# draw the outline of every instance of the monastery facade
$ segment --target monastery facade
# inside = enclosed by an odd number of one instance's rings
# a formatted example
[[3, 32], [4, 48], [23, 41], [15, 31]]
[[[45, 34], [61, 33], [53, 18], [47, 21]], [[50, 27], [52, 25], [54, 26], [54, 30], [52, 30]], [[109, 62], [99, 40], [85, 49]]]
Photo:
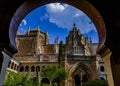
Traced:
[[[68, 76], [67, 80], [64, 82], [65, 86], [78, 86], [83, 83], [89, 80], [100, 79], [105, 79], [106, 81], [106, 71], [104, 65], [104, 63], [98, 54], [96, 54], [96, 50], [98, 45], [98, 43], [92, 43], [92, 40], [87, 37], [84, 37], [84, 36], [76, 26], [75, 24], [74, 24], [72, 29], [70, 30], [68, 35], [66, 38], [66, 42], [67, 43], [63, 44], [62, 50], [63, 48], [63, 54], [60, 58], [60, 62], [63, 66], [64, 65], [66, 71], [69, 73]], [[36, 29], [32, 30], [31, 31], [29, 26], [28, 31], [25, 35], [20, 35], [18, 32], [17, 35], [16, 41], [18, 52], [19, 53], [16, 53], [10, 63], [8, 68], [9, 70], [12, 69], [19, 72], [23, 74], [25, 74], [30, 73], [28, 74], [33, 77], [36, 75], [36, 71], [37, 69], [39, 73], [41, 70], [41, 68], [49, 64], [58, 64], [59, 46], [60, 44], [58, 43], [59, 37], [56, 37], [54, 41], [54, 44], [49, 44], [49, 35], [47, 31], [45, 32], [43, 32], [38, 26]], [[40, 77], [39, 77], [41, 82], [45, 80], [44, 78]], [[13, 63], [15, 59], [15, 62], [18, 61], [17, 63]]]

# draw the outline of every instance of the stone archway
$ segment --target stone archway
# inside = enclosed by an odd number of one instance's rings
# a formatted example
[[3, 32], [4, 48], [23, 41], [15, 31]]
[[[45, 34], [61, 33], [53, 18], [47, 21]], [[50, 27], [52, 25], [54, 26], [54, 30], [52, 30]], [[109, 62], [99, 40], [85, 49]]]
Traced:
[[68, 81], [68, 85], [73, 84], [70, 86], [74, 85], [77, 86], [87, 81], [89, 80], [87, 79], [91, 80], [94, 80], [95, 79], [94, 75], [95, 76], [93, 73], [92, 69], [90, 67], [83, 63], [77, 63], [73, 65], [69, 70]]
[[97, 10], [86, 0], [75, 0], [77, 1], [69, 0], [60, 0], [62, 1], [54, 0], [55, 1], [51, 0], [40, 1], [34, 0], [36, 1], [30, 0], [28, 0], [19, 7], [12, 18], [11, 21], [9, 29], [9, 34], [10, 42], [15, 48], [16, 46], [16, 41], [15, 41], [17, 29], [19, 25], [19, 24], [26, 15], [31, 11], [39, 6], [40, 6], [54, 2], [60, 2], [68, 4], [73, 6], [81, 10], [88, 15], [95, 25], [97, 29], [99, 36], [99, 45], [98, 50], [102, 48], [104, 45], [106, 37], [106, 31], [104, 22], [101, 16]]
[[15, 38], [16, 36], [16, 32], [20, 23], [22, 20], [29, 12], [38, 7], [46, 4], [53, 3], [57, 2], [64, 3], [71, 5], [79, 9], [89, 16], [90, 18], [93, 22], [97, 29], [99, 36], [99, 45], [98, 50], [104, 46], [104, 44], [106, 37], [106, 31], [104, 22], [101, 16], [98, 11], [94, 8], [92, 4], [91, 4], [86, 0], [75, 0], [77, 1], [69, 0], [60, 0], [62, 1], [54, 0], [55, 1], [51, 0], [46, 0], [42, 1], [34, 0], [35, 1], [31, 0], [29, 0], [27, 1], [20, 6], [15, 13], [12, 18], [11, 21], [9, 29], [9, 34], [10, 42], [15, 48], [16, 46]]
[[[117, 39], [119, 35], [120, 31], [119, 21], [120, 19], [120, 6], [118, 2], [119, 1], [115, 1], [99, 0], [89, 0], [100, 12], [104, 18], [104, 20], [106, 24], [107, 30], [107, 38], [106, 43], [105, 45], [110, 48], [111, 52], [112, 51], [114, 63], [112, 61], [111, 65], [116, 69], [112, 69], [112, 71], [114, 71], [116, 75], [115, 74], [114, 80], [116, 80], [119, 82], [114, 84], [117, 86], [119, 86], [120, 82], [119, 81], [120, 74], [116, 74], [116, 71], [120, 72], [120, 65], [119, 67], [120, 62], [119, 58], [120, 56], [119, 52], [120, 47], [118, 46], [120, 42], [119, 39]], [[10, 21], [11, 18], [16, 9], [20, 6], [20, 4], [24, 2], [24, 0], [15, 0], [17, 1], [11, 0], [12, 1], [8, 0], [1, 0], [0, 6], [1, 6], [0, 12], [1, 11], [0, 17], [1, 19], [1, 23], [0, 28], [1, 26], [0, 33], [1, 31], [0, 36], [1, 34], [0, 40], [1, 38], [0, 47], [1, 52], [2, 50], [2, 49], [6, 48], [9, 43], [9, 39], [10, 37], [10, 42], [15, 46], [14, 44], [15, 38], [14, 36], [16, 35], [16, 31], [15, 30], [17, 29], [13, 28], [14, 29], [10, 32], [8, 32], [8, 29]], [[100, 44], [104, 44], [105, 35], [104, 34], [105, 30], [100, 29], [98, 29], [102, 31], [97, 31], [102, 34], [99, 34], [100, 38], [98, 39], [100, 39], [102, 43], [99, 44], [103, 47], [98, 47], [100, 48], [104, 47]], [[73, 3], [70, 5], [76, 6], [80, 4], [76, 2], [78, 2], [85, 1], [83, 0], [74, 0], [76, 1], [70, 0], [64, 0], [65, 1], [63, 2], [69, 2]], [[13, 46], [12, 49], [10, 44], [7, 50], [8, 51], [12, 53], [12, 56], [15, 52]], [[48, 3], [48, 1], [50, 1], [50, 0], [46, 0], [43, 1], [41, 0], [41, 2]], [[15, 28], [18, 21], [13, 21], [13, 23], [15, 24]], [[56, 2], [58, 1], [58, 0], [52, 0], [51, 1]], [[31, 0], [32, 1], [40, 1], [38, 0]], [[19, 16], [17, 16], [15, 17], [19, 19]], [[14, 31], [13, 34], [14, 35], [11, 35], [12, 33], [12, 31]], [[87, 4], [86, 7], [90, 8]], [[99, 21], [99, 18], [97, 18], [96, 21], [98, 20]], [[104, 51], [104, 49], [101, 49], [101, 51]], [[10, 35], [7, 33], [11, 33]], [[61, 0], [60, 1], [64, 1], [63, 0]], [[19, 14], [22, 15], [22, 13]], [[96, 18], [95, 16], [94, 20]], [[101, 22], [97, 23], [99, 24]], [[25, 10], [27, 9], [22, 9]], [[101, 23], [100, 26], [101, 28]], [[28, 1], [30, 1], [28, 0], [26, 0]], [[17, 20], [16, 18], [15, 20]], [[7, 36], [9, 35], [9, 37]], [[115, 6], [112, 6], [113, 5]]]

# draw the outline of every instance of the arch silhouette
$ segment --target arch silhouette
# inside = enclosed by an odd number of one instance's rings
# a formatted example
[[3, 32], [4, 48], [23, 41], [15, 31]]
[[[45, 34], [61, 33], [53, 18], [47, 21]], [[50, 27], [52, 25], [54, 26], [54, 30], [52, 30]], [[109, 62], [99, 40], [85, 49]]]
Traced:
[[95, 7], [86, 0], [75, 0], [77, 1], [69, 0], [59, 0], [61, 1], [55, 0], [46, 0], [42, 1], [34, 0], [29, 0], [27, 1], [20, 6], [15, 13], [12, 18], [11, 21], [9, 28], [9, 34], [10, 42], [15, 48], [16, 46], [16, 44], [15, 39], [18, 27], [23, 18], [30, 12], [34, 9], [38, 7], [46, 4], [59, 2], [60, 3], [65, 3], [73, 6], [79, 9], [89, 16], [89, 17], [93, 22], [96, 27], [97, 31], [98, 31], [99, 39], [99, 43], [98, 50], [102, 48], [104, 45], [106, 37], [106, 31], [104, 22], [101, 16], [98, 11], [97, 11]]

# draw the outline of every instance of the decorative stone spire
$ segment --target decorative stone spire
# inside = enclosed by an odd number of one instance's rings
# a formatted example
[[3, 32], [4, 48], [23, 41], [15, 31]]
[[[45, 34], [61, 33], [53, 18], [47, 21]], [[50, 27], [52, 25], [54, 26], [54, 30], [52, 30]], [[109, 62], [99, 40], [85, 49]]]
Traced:
[[90, 49], [90, 54], [94, 53], [93, 52], [92, 40], [90, 36], [90, 45], [89, 43]]
[[73, 26], [76, 27], [76, 24], [74, 22]]
[[56, 43], [54, 44], [58, 44], [58, 36], [56, 37], [54, 42]]
[[15, 35], [20, 35], [20, 33], [17, 29], [17, 34]]
[[30, 32], [30, 26], [28, 26], [28, 36]]
[[40, 31], [39, 25], [37, 28], [37, 31]]
[[58, 41], [58, 35], [55, 39], [54, 43], [55, 53], [58, 53], [59, 48]]
[[90, 36], [90, 45], [92, 42], [92, 40]]
[[47, 44], [49, 44], [49, 38], [48, 29], [45, 34], [46, 45]]
[[46, 32], [46, 35], [48, 35], [48, 29]]

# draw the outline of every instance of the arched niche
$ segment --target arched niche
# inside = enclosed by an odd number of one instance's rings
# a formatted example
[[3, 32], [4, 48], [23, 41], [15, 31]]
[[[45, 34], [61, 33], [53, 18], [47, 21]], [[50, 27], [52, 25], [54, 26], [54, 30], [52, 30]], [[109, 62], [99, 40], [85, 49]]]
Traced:
[[[92, 69], [85, 64], [83, 63], [77, 63], [73, 65], [69, 70], [69, 76], [73, 76], [71, 77], [74, 78], [74, 76], [78, 74], [79, 76], [87, 75], [87, 79], [88, 77], [91, 81], [92, 80], [96, 78], [94, 77]], [[82, 74], [83, 75], [81, 75], [81, 74]]]

